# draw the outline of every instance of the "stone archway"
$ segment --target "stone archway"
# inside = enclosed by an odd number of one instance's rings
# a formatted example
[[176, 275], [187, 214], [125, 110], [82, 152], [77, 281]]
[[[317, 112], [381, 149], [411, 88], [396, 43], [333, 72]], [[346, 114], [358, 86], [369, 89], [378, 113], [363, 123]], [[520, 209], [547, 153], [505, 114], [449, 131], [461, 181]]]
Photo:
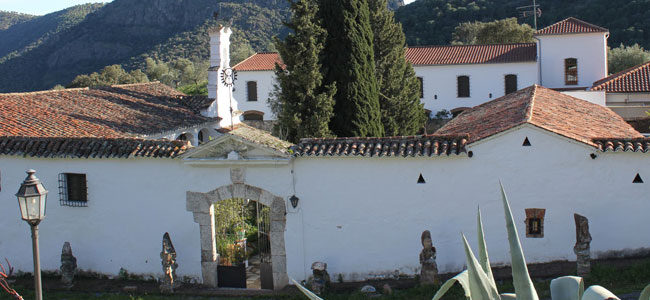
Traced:
[[218, 280], [217, 275], [218, 257], [215, 233], [215, 219], [214, 204], [222, 200], [241, 198], [253, 200], [271, 208], [270, 216], [271, 228], [270, 236], [271, 246], [271, 258], [274, 289], [283, 289], [288, 283], [284, 233], [286, 225], [286, 207], [284, 199], [258, 187], [252, 186], [244, 183], [244, 170], [237, 168], [230, 169], [232, 184], [223, 186], [206, 193], [187, 191], [186, 196], [186, 209], [193, 213], [194, 221], [200, 225], [201, 265], [203, 284], [213, 287], [217, 287]]

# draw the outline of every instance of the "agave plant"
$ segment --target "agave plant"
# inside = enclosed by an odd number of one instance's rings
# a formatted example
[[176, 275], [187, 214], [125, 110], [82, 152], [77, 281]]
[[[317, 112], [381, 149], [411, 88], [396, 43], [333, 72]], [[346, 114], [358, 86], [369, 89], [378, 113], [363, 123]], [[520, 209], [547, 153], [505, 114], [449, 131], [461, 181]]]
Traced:
[[[466, 237], [462, 234], [466, 256], [467, 269], [445, 282], [436, 293], [432, 300], [440, 300], [455, 283], [459, 283], [463, 289], [467, 300], [504, 300], [508, 299], [525, 300], [540, 300], [530, 277], [514, 220], [507, 197], [502, 184], [500, 183], [501, 192], [511, 257], [512, 276], [515, 293], [499, 293], [491, 270], [481, 217], [480, 208], [477, 217], [478, 229], [478, 259], [477, 259], [467, 241]], [[585, 292], [583, 278], [575, 276], [564, 276], [552, 280], [550, 287], [552, 300], [599, 300], [620, 299], [607, 289], [597, 285], [591, 286]], [[324, 300], [292, 279], [291, 280], [310, 300]], [[641, 293], [639, 300], [650, 300], [650, 285], [647, 285]]]

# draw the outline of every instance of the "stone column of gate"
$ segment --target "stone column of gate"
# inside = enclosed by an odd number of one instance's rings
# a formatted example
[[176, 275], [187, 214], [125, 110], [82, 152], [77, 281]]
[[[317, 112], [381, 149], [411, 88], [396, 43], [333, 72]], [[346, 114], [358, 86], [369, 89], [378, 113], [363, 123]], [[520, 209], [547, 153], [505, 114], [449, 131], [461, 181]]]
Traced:
[[194, 221], [200, 225], [201, 267], [203, 284], [212, 287], [217, 287], [218, 281], [217, 275], [218, 257], [215, 234], [214, 203], [219, 200], [214, 197], [219, 197], [216, 191], [208, 193], [189, 192], [189, 190], [186, 195], [186, 209], [193, 213]]
[[283, 289], [288, 283], [287, 267], [286, 262], [286, 254], [284, 234], [286, 225], [286, 207], [284, 199], [281, 197], [274, 197], [271, 203], [270, 222], [271, 263], [272, 261], [273, 279], [274, 289], [277, 290]]

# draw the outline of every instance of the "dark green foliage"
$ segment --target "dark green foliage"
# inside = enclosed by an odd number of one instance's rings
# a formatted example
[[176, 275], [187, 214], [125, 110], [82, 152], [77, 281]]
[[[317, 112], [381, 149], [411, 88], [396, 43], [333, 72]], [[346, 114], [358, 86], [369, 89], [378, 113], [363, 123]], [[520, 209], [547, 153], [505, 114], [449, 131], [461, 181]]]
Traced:
[[292, 15], [291, 21], [285, 24], [292, 32], [283, 41], [276, 39], [276, 46], [286, 67], [276, 66], [276, 72], [277, 80], [275, 96], [270, 100], [270, 104], [279, 121], [275, 130], [285, 139], [292, 142], [298, 142], [300, 138], [309, 137], [327, 137], [333, 135], [328, 127], [333, 114], [334, 101], [333, 97], [336, 92], [335, 83], [323, 86], [323, 76], [320, 71], [322, 66], [321, 55], [327, 33], [321, 26], [318, 14], [317, 0], [290, 0]]
[[323, 61], [327, 62], [323, 69], [326, 84], [336, 83], [337, 92], [335, 96], [336, 103], [334, 109], [335, 114], [329, 126], [337, 136], [355, 136], [364, 137], [384, 135], [378, 98], [379, 93], [375, 72], [372, 29], [370, 25], [368, 4], [366, 0], [343, 0], [339, 1], [321, 0], [321, 17], [328, 35], [326, 41]]
[[452, 44], [487, 44], [510, 43], [529, 43], [534, 42], [533, 35], [535, 30], [527, 24], [518, 24], [517, 18], [509, 18], [505, 19], [490, 22], [465, 22], [456, 27], [453, 34]]
[[[128, 70], [144, 67], [144, 58], [149, 57], [157, 60], [172, 61], [182, 57], [194, 61], [207, 61], [209, 51], [207, 29], [215, 23], [212, 19], [213, 12], [220, 10], [220, 22], [226, 23], [232, 21], [235, 40], [233, 44], [235, 49], [243, 48], [248, 55], [251, 48], [257, 51], [271, 50], [271, 37], [281, 32], [282, 22], [287, 16], [287, 4], [279, 0], [234, 0], [228, 1], [202, 0], [121, 0], [102, 5], [87, 6], [96, 8], [93, 13], [88, 13], [80, 17], [70, 18], [73, 22], [62, 22], [63, 15], [72, 13], [67, 10], [32, 19], [0, 32], [0, 48], [10, 43], [8, 51], [16, 54], [0, 63], [0, 92], [34, 90], [50, 88], [56, 84], [70, 82], [76, 75], [96, 72], [108, 65], [119, 64]], [[17, 42], [5, 43], [5, 37], [9, 34], [17, 40], [22, 36], [27, 37], [21, 47], [11, 48]]]
[[35, 16], [27, 14], [15, 12], [4, 11], [0, 11], [0, 31], [4, 30], [14, 25], [22, 23], [27, 21], [35, 17]]
[[400, 25], [394, 21], [393, 12], [387, 9], [386, 0], [369, 0], [371, 26], [374, 33], [374, 50], [376, 77], [379, 87], [379, 100], [381, 112], [381, 118], [386, 136], [414, 135], [424, 126], [425, 116], [423, 106], [420, 102], [420, 84], [411, 65], [405, 58], [405, 38]]
[[[516, 7], [533, 4], [531, 1], [511, 0], [419, 0], [397, 10], [396, 17], [403, 25], [408, 45], [435, 45], [450, 44], [455, 27], [464, 22], [480, 21], [485, 22], [518, 16]], [[572, 16], [609, 29], [611, 33], [608, 41], [612, 45], [623, 43], [629, 45], [637, 43], [646, 48], [650, 48], [650, 20], [650, 1], [640, 0], [608, 0], [574, 1], [569, 5], [563, 0], [547, 0], [539, 2], [543, 13], [538, 20], [538, 28], [542, 28]], [[533, 22], [532, 17], [518, 20], [532, 26]]]
[[149, 82], [147, 75], [138, 69], [130, 72], [125, 71], [120, 65], [111, 65], [104, 68], [99, 72], [94, 72], [88, 75], [78, 75], [70, 84], [65, 87], [69, 88], [92, 87], [113, 85], [120, 84], [129, 84], [134, 83]]
[[650, 52], [645, 50], [637, 44], [627, 47], [620, 43], [620, 46], [616, 48], [610, 48], [608, 52], [608, 72], [611, 74], [616, 73], [631, 67], [650, 61]]

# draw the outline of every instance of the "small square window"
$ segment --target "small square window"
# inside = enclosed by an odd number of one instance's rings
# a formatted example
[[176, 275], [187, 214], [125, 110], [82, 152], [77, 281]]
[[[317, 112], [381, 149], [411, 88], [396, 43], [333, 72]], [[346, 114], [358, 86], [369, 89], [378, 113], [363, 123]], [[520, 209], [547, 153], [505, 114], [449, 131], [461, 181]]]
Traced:
[[61, 173], [59, 176], [59, 185], [60, 203], [62, 206], [85, 207], [87, 206], [88, 199], [86, 174], [72, 173]]
[[526, 221], [525, 219], [526, 227], [526, 237], [533, 238], [544, 238], [544, 223], [545, 209], [535, 208], [529, 208], [525, 210], [526, 214]]

